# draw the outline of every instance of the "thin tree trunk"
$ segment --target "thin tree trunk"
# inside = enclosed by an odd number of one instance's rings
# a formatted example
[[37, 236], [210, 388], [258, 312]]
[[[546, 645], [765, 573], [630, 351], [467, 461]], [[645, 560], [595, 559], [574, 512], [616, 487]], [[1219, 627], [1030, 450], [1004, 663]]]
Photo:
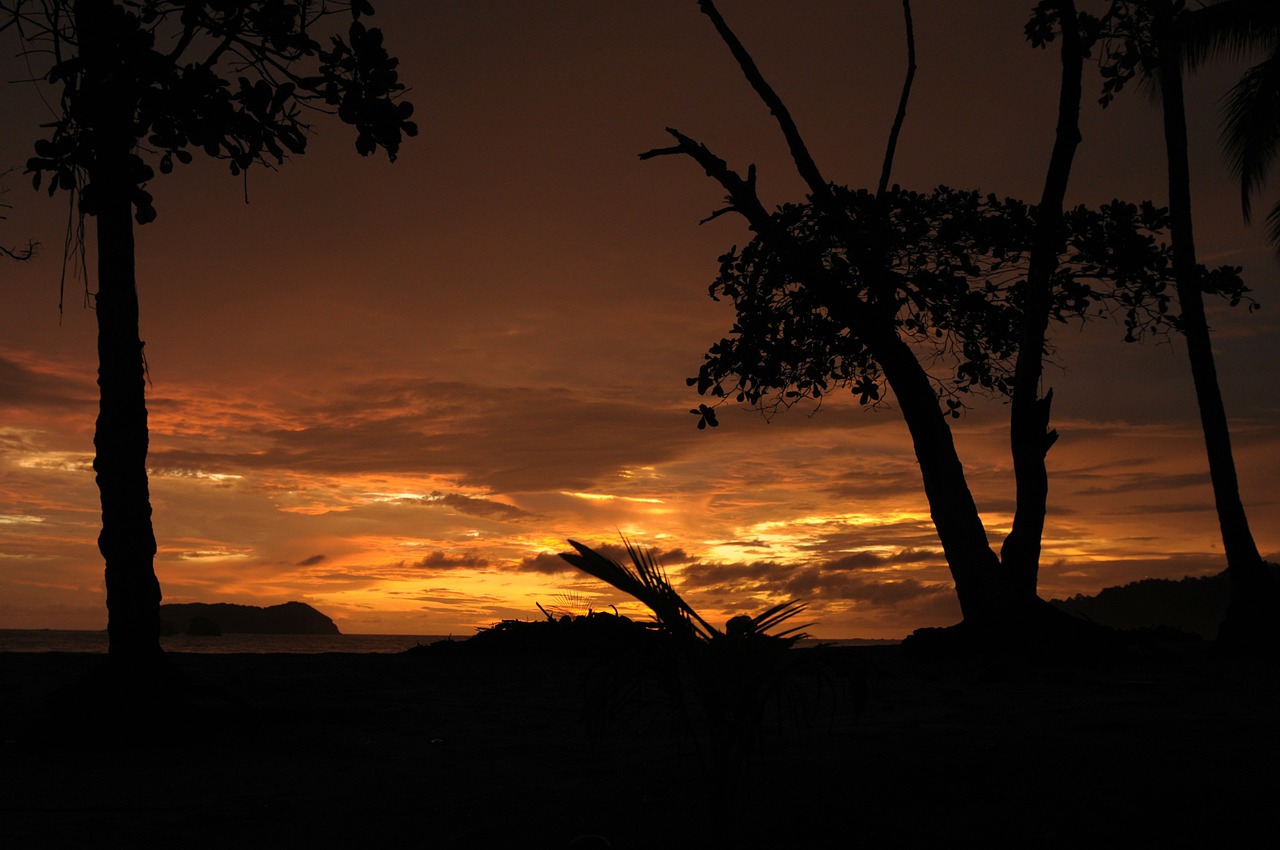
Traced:
[[131, 193], [135, 187], [132, 152], [135, 142], [132, 125], [134, 101], [128, 69], [120, 66], [113, 33], [119, 29], [113, 4], [104, 0], [76, 0], [75, 12], [84, 69], [80, 94], [94, 130], [95, 158], [88, 174], [87, 194], [97, 225], [98, 288], [95, 298], [98, 332], [100, 406], [96, 426], [94, 467], [102, 505], [102, 529], [97, 543], [105, 561], [110, 655], [114, 660], [145, 661], [159, 656], [159, 608], [161, 593], [154, 571], [156, 544], [152, 526], [146, 463], [148, 436], [143, 345], [139, 337]]
[[1174, 270], [1184, 332], [1208, 458], [1209, 469], [1232, 590], [1231, 605], [1219, 638], [1257, 634], [1275, 625], [1264, 622], [1274, 608], [1276, 594], [1274, 584], [1257, 550], [1240, 496], [1226, 416], [1217, 377], [1198, 271], [1193, 235], [1187, 135], [1181, 71], [1177, 48], [1169, 39], [1162, 42], [1159, 73], [1168, 164], [1170, 223]]
[[1058, 266], [1064, 200], [1074, 156], [1081, 139], [1079, 123], [1083, 53], [1074, 1], [1066, 0], [1060, 5], [1062, 70], [1056, 135], [1040, 203], [1036, 211], [1036, 232], [1030, 260], [1023, 312], [1023, 326], [1015, 369], [1011, 406], [1010, 439], [1016, 486], [1016, 505], [1012, 528], [1001, 549], [1001, 564], [1020, 594], [1033, 598], [1036, 594], [1043, 532], [1047, 510], [1048, 482], [1046, 455], [1058, 436], [1049, 426], [1052, 391], [1040, 398], [1039, 390], [1049, 315], [1052, 305], [1052, 277]]

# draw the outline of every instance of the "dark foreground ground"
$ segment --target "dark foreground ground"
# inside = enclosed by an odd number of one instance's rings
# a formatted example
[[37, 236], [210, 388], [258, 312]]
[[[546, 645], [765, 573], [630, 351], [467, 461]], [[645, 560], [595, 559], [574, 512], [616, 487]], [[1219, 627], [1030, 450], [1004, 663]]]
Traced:
[[193, 684], [189, 698], [155, 705], [157, 741], [115, 742], [91, 704], [48, 720], [46, 695], [91, 670], [101, 656], [0, 654], [0, 845], [6, 848], [49, 847], [918, 847], [977, 842], [980, 847], [1234, 846], [1260, 828], [1268, 844], [1277, 833], [1280, 687], [1274, 667], [1211, 662], [1200, 645], [1137, 652], [1101, 665], [956, 664], [905, 660], [896, 646], [848, 651], [871, 672], [867, 707], [856, 719], [847, 700], [824, 703], [836, 709], [803, 730], [792, 722], [743, 769], [710, 763], [690, 736], [668, 721], [594, 723], [583, 715], [592, 663], [578, 660], [434, 655], [177, 655], [172, 658]]

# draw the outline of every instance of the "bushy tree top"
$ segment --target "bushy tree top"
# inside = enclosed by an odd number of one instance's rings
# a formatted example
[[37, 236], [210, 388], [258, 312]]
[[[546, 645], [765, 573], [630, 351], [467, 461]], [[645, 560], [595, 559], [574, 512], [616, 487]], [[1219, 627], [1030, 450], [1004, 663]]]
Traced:
[[[375, 12], [370, 2], [195, 0], [13, 0], [0, 4], [5, 15], [0, 29], [15, 28], [29, 53], [48, 61], [42, 80], [61, 87], [60, 110], [26, 166], [38, 188], [45, 180], [51, 194], [61, 190], [79, 192], [82, 212], [95, 213], [94, 189], [86, 175], [125, 131], [134, 140], [127, 167], [138, 222], [145, 223], [156, 217], [152, 197], [143, 186], [156, 175], [191, 161], [193, 148], [228, 162], [233, 175], [257, 164], [273, 167], [306, 150], [309, 112], [330, 112], [357, 129], [356, 148], [364, 156], [383, 148], [394, 161], [404, 137], [418, 132], [397, 71], [398, 61], [385, 50], [381, 29], [366, 26], [364, 19]], [[330, 23], [339, 14], [350, 19], [345, 29]]]

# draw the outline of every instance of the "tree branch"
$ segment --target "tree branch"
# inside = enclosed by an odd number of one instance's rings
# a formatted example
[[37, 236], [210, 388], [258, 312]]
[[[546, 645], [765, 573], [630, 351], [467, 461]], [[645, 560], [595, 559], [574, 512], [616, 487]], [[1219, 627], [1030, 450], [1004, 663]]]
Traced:
[[912, 14], [909, 0], [903, 0], [908, 57], [908, 65], [896, 115], [889, 137], [878, 188], [877, 195], [883, 195], [887, 190], [899, 135], [905, 119], [907, 106], [917, 66]]
[[716, 180], [728, 194], [729, 207], [715, 213], [704, 222], [730, 211], [738, 212], [745, 218], [753, 231], [762, 236], [772, 234], [775, 229], [770, 215], [758, 197], [755, 185], [755, 166], [750, 166], [745, 179], [731, 169], [725, 161], [714, 154], [707, 146], [688, 137], [673, 128], [667, 128], [667, 132], [679, 141], [677, 146], [652, 149], [638, 155], [641, 160], [670, 155], [687, 155], [701, 165], [708, 176]]
[[824, 207], [828, 206], [831, 198], [828, 182], [823, 176], [811, 156], [789, 112], [781, 99], [764, 78], [754, 61], [720, 14], [711, 0], [698, 0], [701, 11], [709, 17], [722, 39], [729, 48], [747, 79], [775, 118], [785, 137], [794, 161], [800, 174], [810, 189], [816, 203]]

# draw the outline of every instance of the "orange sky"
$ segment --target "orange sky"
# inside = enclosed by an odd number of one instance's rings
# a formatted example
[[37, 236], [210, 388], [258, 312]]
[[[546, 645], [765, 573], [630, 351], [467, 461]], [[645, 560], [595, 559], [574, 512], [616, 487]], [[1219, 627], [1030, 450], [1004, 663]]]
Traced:
[[[892, 404], [870, 411], [845, 398], [773, 418], [722, 407], [720, 429], [698, 432], [687, 410], [700, 400], [683, 382], [732, 321], [731, 307], [705, 297], [719, 254], [747, 236], [731, 216], [698, 226], [723, 195], [691, 162], [671, 157], [641, 164], [635, 154], [667, 143], [666, 125], [697, 137], [740, 170], [755, 161], [767, 204], [801, 197], [780, 137], [692, 0], [376, 3], [423, 128], [395, 165], [356, 156], [345, 127], [319, 120], [309, 153], [276, 172], [254, 171], [246, 187], [219, 163], [199, 162], [152, 183], [160, 218], [138, 232], [142, 331], [151, 372], [152, 484], [160, 578], [167, 601], [311, 602], [348, 632], [465, 633], [503, 617], [529, 617], [567, 593], [622, 604], [619, 595], [571, 572], [556, 556], [566, 537], [611, 544], [620, 530], [657, 549], [695, 605], [719, 619], [793, 596], [809, 600], [819, 636], [894, 637], [959, 618], [904, 427]], [[1142, 578], [1215, 572], [1223, 563], [1182, 341], [1126, 347], [1117, 326], [1055, 327], [1055, 426], [1042, 595], [1061, 596]], [[34, 193], [20, 174], [8, 175], [3, 241], [40, 240], [38, 261], [0, 269], [0, 628], [104, 628], [105, 612], [91, 456], [96, 399], [93, 317], [72, 280], [61, 323], [56, 309], [66, 201]], [[1028, 0], [970, 4], [915, 0], [920, 69], [894, 177], [921, 190], [943, 183], [1035, 200], [1052, 136], [1057, 58], [1021, 40]], [[781, 2], [722, 0], [720, 8], [789, 105], [827, 176], [858, 187], [875, 183], [904, 65], [899, 0]], [[1264, 309], [1252, 315], [1210, 306], [1245, 503], [1263, 553], [1280, 553], [1276, 319], [1277, 270], [1257, 229], [1245, 228], [1216, 144], [1216, 101], [1233, 76], [1229, 69], [1195, 80], [1190, 89], [1198, 245], [1205, 262], [1241, 264]], [[1140, 92], [1128, 92], [1106, 113], [1088, 103], [1071, 201], [1164, 199], [1157, 113]], [[959, 448], [995, 546], [1008, 522], [1013, 498], [1004, 404], [986, 400], [955, 426]], [[0, 166], [22, 166], [44, 114], [33, 87], [6, 86]], [[22, 65], [7, 60], [6, 79], [23, 77]]]

